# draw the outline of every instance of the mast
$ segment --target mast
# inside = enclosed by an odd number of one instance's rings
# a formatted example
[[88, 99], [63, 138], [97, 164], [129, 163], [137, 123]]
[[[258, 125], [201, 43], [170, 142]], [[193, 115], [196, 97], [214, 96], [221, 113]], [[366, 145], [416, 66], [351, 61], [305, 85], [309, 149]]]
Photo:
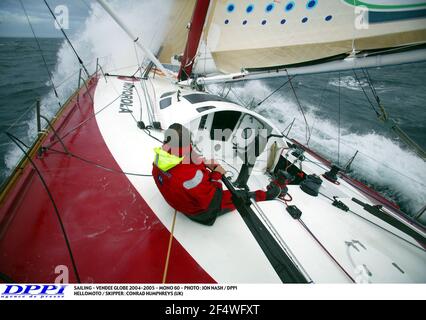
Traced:
[[178, 79], [182, 81], [187, 80], [190, 76], [192, 72], [195, 57], [197, 53], [200, 41], [208, 11], [210, 4], [210, 0], [197, 0], [192, 19], [190, 23], [189, 28], [188, 38], [184, 54], [182, 58], [181, 65], [178, 76]]

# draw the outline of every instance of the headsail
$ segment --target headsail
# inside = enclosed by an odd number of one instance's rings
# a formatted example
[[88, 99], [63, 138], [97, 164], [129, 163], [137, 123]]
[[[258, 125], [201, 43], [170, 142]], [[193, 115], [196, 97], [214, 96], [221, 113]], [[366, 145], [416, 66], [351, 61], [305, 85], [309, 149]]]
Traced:
[[[239, 72], [243, 69], [253, 71], [281, 68], [298, 67], [327, 63], [331, 61], [342, 60], [354, 53], [380, 51], [408, 46], [413, 47], [426, 43], [426, 2], [422, 0], [326, 0], [306, 0], [302, 1], [278, 0], [241, 1], [223, 0], [213, 0], [211, 4], [210, 13], [203, 39], [214, 60], [217, 70], [226, 74]], [[333, 71], [333, 63], [329, 71]], [[203, 64], [200, 58], [199, 64]]]
[[169, 18], [168, 28], [166, 33], [167, 37], [162, 45], [160, 54], [159, 59], [163, 64], [170, 64], [173, 56], [182, 54], [186, 46], [188, 32], [187, 27], [191, 20], [195, 6], [197, 0], [174, 0], [173, 7], [171, 11], [171, 15]]

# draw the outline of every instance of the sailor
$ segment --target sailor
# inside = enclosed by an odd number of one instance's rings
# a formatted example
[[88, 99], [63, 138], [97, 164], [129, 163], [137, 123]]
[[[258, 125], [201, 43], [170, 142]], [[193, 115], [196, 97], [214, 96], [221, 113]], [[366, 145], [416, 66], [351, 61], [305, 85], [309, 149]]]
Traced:
[[[210, 226], [214, 224], [218, 216], [220, 216], [235, 209], [232, 199], [231, 191], [223, 190], [221, 180], [225, 172], [224, 168], [213, 161], [207, 161], [195, 152], [192, 147], [190, 132], [183, 126], [179, 124], [173, 124], [166, 130], [164, 142], [163, 146], [155, 149], [155, 158], [153, 166], [153, 175], [155, 182], [163, 196], [170, 206], [182, 213], [192, 220], [202, 224]], [[259, 190], [250, 194], [258, 201], [272, 200], [280, 196], [281, 190], [274, 182], [267, 186], [267, 192]]]

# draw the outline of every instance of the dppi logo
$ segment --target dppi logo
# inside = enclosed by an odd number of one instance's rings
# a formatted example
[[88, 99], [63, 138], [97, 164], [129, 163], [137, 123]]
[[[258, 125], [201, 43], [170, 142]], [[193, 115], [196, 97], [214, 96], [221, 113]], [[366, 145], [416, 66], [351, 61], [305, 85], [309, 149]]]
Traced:
[[28, 298], [35, 299], [39, 298], [41, 299], [64, 298], [64, 292], [67, 286], [65, 285], [6, 285], [5, 291], [1, 293], [1, 298], [10, 299], [23, 299]]

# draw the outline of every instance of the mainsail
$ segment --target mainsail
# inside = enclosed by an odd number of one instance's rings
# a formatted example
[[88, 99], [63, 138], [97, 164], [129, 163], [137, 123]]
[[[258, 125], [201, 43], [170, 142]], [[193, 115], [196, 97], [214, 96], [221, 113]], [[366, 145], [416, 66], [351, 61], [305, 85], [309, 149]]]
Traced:
[[[322, 64], [343, 59], [361, 53], [368, 53], [406, 48], [414, 49], [426, 43], [426, 2], [422, 0], [366, 0], [362, 1], [352, 0], [299, 0], [295, 1], [281, 0], [236, 1], [230, 0], [212, 0], [202, 39], [203, 49], [199, 51], [196, 73], [205, 73], [203, 55], [207, 51], [213, 58], [217, 71], [226, 74], [236, 73], [243, 70], [255, 71], [282, 68], [303, 67], [309, 65]], [[387, 64], [396, 64], [400, 58], [404, 62], [426, 59], [423, 49], [421, 54], [407, 60], [403, 54], [396, 61], [392, 60]], [[339, 68], [331, 66], [327, 71]]]

